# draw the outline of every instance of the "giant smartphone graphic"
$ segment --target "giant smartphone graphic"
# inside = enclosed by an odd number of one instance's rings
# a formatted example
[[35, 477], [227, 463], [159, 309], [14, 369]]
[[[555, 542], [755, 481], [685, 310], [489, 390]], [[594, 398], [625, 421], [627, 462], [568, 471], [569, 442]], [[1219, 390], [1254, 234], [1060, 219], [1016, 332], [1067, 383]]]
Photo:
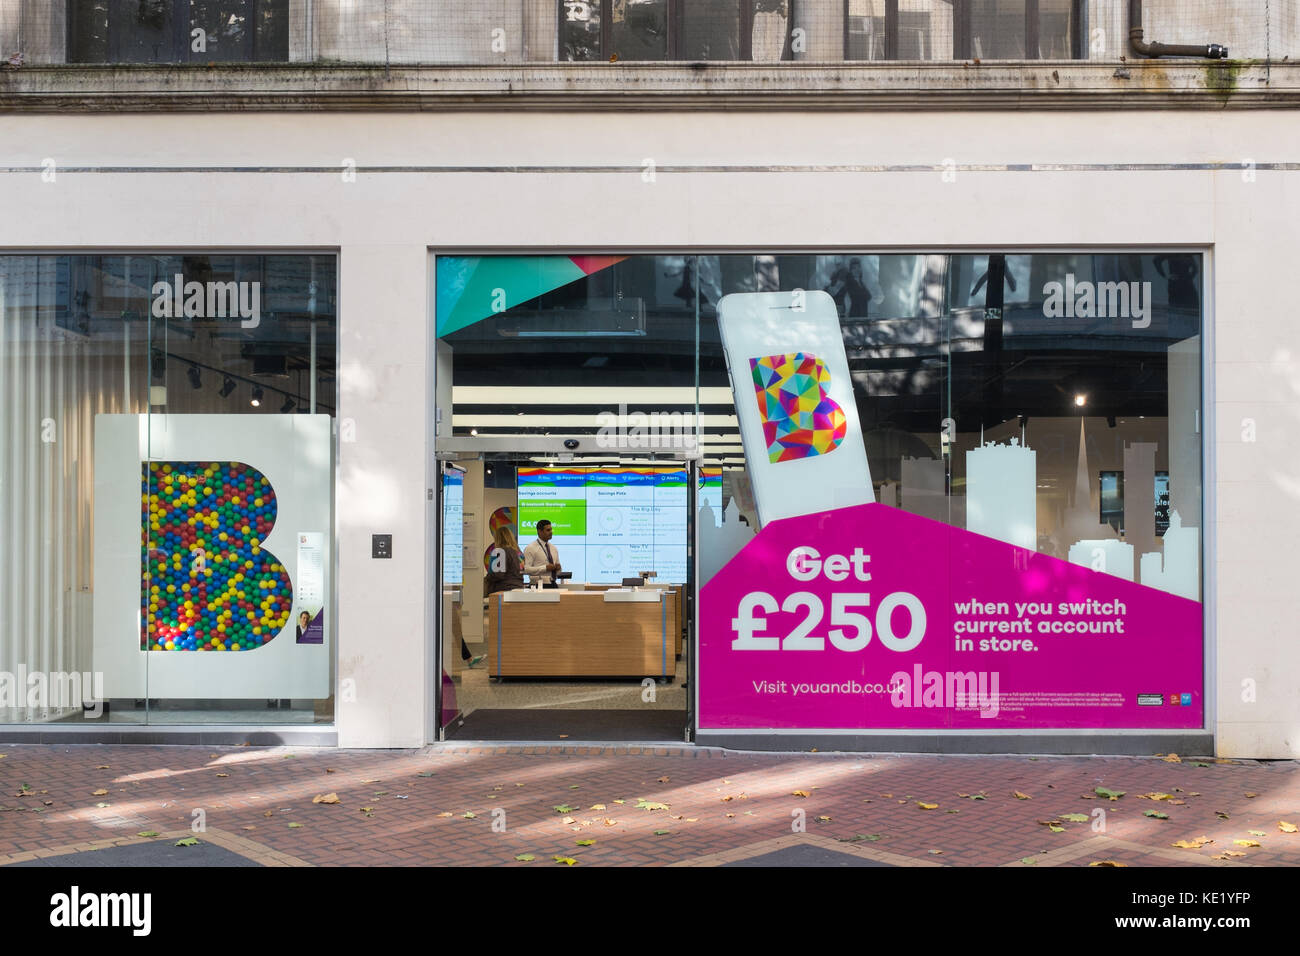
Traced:
[[728, 294], [718, 304], [718, 320], [755, 503], [761, 523], [875, 501], [836, 305], [827, 292], [797, 290], [789, 292]]

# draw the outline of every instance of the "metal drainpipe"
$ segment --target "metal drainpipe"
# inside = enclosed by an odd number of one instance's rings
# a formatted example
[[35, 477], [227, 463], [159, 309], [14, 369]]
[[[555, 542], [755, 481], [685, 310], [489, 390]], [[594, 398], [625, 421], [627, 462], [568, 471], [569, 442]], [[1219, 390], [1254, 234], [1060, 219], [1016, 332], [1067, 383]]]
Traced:
[[1129, 39], [1132, 50], [1141, 55], [1153, 58], [1164, 56], [1177, 56], [1200, 57], [1212, 59], [1225, 59], [1229, 56], [1227, 48], [1220, 44], [1183, 45], [1144, 41], [1143, 36], [1141, 0], [1129, 0]]

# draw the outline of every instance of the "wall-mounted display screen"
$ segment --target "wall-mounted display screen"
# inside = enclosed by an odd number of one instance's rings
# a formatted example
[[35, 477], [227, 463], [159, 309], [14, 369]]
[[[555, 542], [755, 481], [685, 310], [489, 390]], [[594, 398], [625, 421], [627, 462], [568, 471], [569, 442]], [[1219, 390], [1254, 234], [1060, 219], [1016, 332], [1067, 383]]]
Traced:
[[442, 516], [443, 538], [443, 553], [442, 557], [443, 581], [444, 585], [456, 585], [462, 582], [463, 517], [464, 503], [464, 475], [459, 471], [449, 468], [443, 476], [443, 511]]
[[616, 583], [645, 571], [655, 571], [659, 582], [684, 583], [687, 577], [687, 472], [683, 470], [623, 467], [536, 468], [518, 469], [519, 522], [521, 545], [535, 537], [537, 521], [551, 520], [554, 535], [550, 543], [557, 548], [560, 564], [577, 582]]

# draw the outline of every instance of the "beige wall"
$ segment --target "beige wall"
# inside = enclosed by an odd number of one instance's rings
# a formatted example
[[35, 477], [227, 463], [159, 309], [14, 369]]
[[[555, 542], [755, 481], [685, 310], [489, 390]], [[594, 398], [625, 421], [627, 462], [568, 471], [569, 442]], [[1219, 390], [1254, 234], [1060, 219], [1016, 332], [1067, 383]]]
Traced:
[[[1219, 479], [1208, 495], [1209, 612], [1215, 636], [1209, 660], [1213, 723], [1222, 753], [1247, 757], [1300, 757], [1300, 643], [1294, 639], [1293, 599], [1300, 521], [1300, 342], [1289, 283], [1299, 257], [1300, 175], [1262, 170], [1247, 182], [1238, 170], [1134, 171], [1121, 164], [1293, 159], [1300, 154], [1300, 122], [1285, 112], [1166, 113], [787, 114], [472, 114], [0, 115], [0, 134], [10, 164], [39, 167], [44, 156], [68, 165], [317, 166], [322, 173], [60, 174], [49, 184], [37, 172], [0, 174], [0, 248], [337, 248], [340, 252], [340, 417], [355, 422], [355, 441], [339, 447], [339, 676], [356, 680], [356, 700], [337, 709], [344, 746], [409, 747], [425, 740], [424, 703], [433, 691], [424, 624], [426, 493], [431, 486], [425, 375], [428, 249], [841, 248], [896, 250], [1002, 246], [1185, 245], [1213, 250], [1208, 347], [1215, 360], [1206, 454]], [[940, 164], [949, 156], [960, 165], [953, 183], [939, 172], [665, 172], [670, 164]], [[525, 159], [549, 172], [361, 173], [349, 184], [335, 171], [346, 156], [363, 165], [437, 164], [509, 167]], [[960, 164], [1096, 163], [1092, 171], [967, 172]], [[394, 559], [371, 561], [369, 535], [394, 532]], [[641, 177], [642, 158], [653, 157], [661, 169], [651, 184]], [[620, 168], [610, 173], [566, 170], [593, 164]], [[613, 215], [574, 215], [578, 195], [584, 207]], [[1255, 700], [1243, 700], [1242, 681], [1254, 681]], [[1257, 440], [1242, 438], [1249, 419]]]

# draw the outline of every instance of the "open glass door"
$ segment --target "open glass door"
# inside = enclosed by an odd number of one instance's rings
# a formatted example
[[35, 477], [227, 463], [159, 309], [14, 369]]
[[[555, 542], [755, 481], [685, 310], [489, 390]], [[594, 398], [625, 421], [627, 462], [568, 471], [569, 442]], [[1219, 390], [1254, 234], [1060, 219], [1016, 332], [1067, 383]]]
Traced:
[[439, 739], [445, 739], [449, 727], [461, 719], [461, 708], [458, 687], [461, 668], [468, 662], [464, 656], [463, 623], [465, 565], [463, 541], [465, 467], [451, 462], [440, 462], [438, 489], [438, 543], [441, 573], [436, 585], [439, 590], [437, 609], [438, 658], [442, 664], [436, 716]]

